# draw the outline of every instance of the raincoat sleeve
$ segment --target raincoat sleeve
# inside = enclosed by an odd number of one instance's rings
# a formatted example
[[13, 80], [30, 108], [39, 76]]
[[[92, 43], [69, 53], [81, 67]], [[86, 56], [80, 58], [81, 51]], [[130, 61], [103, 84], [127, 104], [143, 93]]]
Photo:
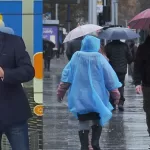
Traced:
[[101, 55], [101, 64], [103, 69], [103, 73], [105, 85], [108, 91], [112, 91], [116, 89], [117, 89], [123, 85], [120, 83], [118, 78], [115, 72], [111, 66], [108, 62], [104, 57], [104, 56]]
[[120, 98], [120, 93], [118, 89], [114, 89], [116, 90], [110, 91], [110, 97], [114, 100], [119, 100]]
[[57, 92], [57, 96], [60, 98], [64, 98], [65, 95], [70, 86], [70, 84], [68, 83], [61, 82], [58, 87]]

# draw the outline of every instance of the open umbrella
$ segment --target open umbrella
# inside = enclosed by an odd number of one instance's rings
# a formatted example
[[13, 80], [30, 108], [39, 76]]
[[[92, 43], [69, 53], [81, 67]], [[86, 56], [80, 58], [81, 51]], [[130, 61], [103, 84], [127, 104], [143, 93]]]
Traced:
[[65, 39], [63, 43], [66, 43], [67, 42], [75, 39], [86, 35], [91, 33], [102, 29], [103, 27], [97, 25], [91, 24], [87, 24], [85, 25], [79, 26], [68, 33], [68, 34]]
[[43, 39], [43, 44], [49, 44], [53, 47], [55, 47], [55, 44], [53, 42], [46, 39]]
[[149, 29], [150, 27], [150, 9], [145, 9], [147, 10], [143, 11], [137, 15], [130, 21], [129, 20], [129, 24], [128, 24], [130, 28], [137, 29]]
[[118, 27], [112, 27], [114, 28], [109, 28], [103, 31], [99, 34], [99, 38], [101, 39], [112, 40], [118, 40], [122, 39], [126, 40], [131, 39], [139, 38], [139, 34], [138, 34], [130, 29], [126, 28]]

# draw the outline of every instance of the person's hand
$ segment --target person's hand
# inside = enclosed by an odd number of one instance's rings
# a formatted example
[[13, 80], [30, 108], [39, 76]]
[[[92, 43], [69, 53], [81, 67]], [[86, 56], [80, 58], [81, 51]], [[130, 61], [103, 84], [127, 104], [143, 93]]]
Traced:
[[4, 76], [4, 72], [2, 68], [0, 66], [0, 78], [3, 78]]
[[141, 94], [142, 92], [142, 87], [143, 86], [140, 85], [136, 86], [136, 92], [137, 94]]
[[114, 103], [116, 105], [120, 104], [119, 103], [119, 100], [115, 100]]

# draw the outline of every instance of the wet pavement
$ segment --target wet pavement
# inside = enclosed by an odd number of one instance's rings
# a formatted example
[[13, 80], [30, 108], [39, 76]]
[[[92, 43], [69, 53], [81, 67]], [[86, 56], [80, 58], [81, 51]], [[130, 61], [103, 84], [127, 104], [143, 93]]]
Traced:
[[[57, 102], [56, 93], [56, 89], [60, 79], [60, 74], [66, 62], [66, 59], [62, 57], [60, 60], [53, 60], [51, 66], [51, 72], [45, 72], [44, 85], [44, 106], [45, 106], [43, 122], [44, 126], [44, 150], [80, 150], [80, 145], [78, 135], [78, 123], [77, 121], [68, 110], [67, 106], [67, 102], [66, 100], [61, 104]], [[101, 138], [100, 143], [102, 150], [147, 150], [150, 144], [150, 138], [148, 137], [146, 124], [145, 121], [145, 114], [142, 108], [142, 96], [135, 93], [134, 87], [130, 85], [127, 80], [125, 91], [125, 96], [126, 100], [125, 105], [125, 110], [123, 113], [116, 111], [113, 113], [113, 117], [108, 125], [103, 128], [103, 132]]]

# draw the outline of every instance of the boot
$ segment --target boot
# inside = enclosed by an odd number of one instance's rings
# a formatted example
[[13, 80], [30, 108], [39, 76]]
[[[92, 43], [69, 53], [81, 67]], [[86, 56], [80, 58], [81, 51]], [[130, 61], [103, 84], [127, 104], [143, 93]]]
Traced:
[[124, 106], [123, 108], [124, 102], [125, 101], [120, 100], [118, 107], [119, 111], [124, 111]]
[[93, 150], [101, 150], [99, 145], [100, 135], [101, 137], [102, 127], [99, 125], [93, 125], [92, 128], [92, 144]]
[[83, 131], [79, 131], [79, 135], [81, 146], [81, 150], [89, 150], [89, 146], [88, 148], [89, 144], [89, 139], [88, 138], [89, 134], [89, 130], [81, 130]]

